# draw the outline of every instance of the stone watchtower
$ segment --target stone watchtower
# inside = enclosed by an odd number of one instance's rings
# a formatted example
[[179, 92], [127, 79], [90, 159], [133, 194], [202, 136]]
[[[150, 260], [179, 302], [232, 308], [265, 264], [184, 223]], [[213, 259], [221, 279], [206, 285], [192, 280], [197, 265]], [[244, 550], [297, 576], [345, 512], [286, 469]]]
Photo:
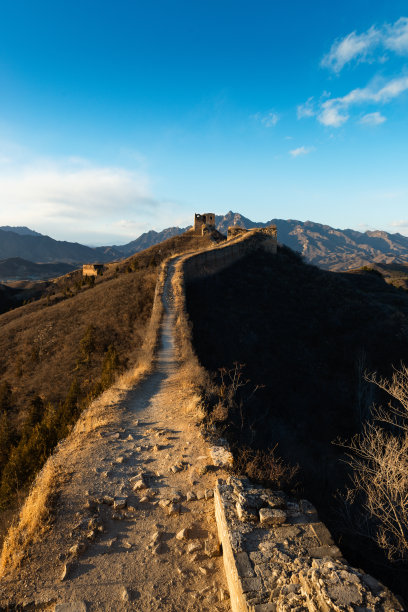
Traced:
[[215, 213], [205, 213], [203, 214], [195, 213], [194, 220], [194, 233], [199, 235], [203, 235], [206, 231], [210, 230], [215, 229]]

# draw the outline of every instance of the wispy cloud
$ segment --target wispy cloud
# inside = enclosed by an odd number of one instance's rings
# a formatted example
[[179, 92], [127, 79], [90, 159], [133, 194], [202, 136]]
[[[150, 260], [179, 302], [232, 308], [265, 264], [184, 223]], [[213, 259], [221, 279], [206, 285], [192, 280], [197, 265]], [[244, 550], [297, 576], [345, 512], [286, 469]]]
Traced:
[[297, 118], [299, 119], [311, 117], [315, 116], [314, 98], [310, 97], [306, 102], [297, 106]]
[[[385, 83], [380, 83], [377, 79], [364, 88], [356, 88], [344, 96], [322, 100], [315, 102], [310, 98], [302, 105], [298, 106], [298, 118], [316, 116], [318, 121], [323, 125], [338, 128], [348, 121], [350, 117], [350, 109], [354, 106], [366, 104], [385, 104], [396, 98], [408, 90], [408, 76], [399, 76]], [[366, 123], [373, 125], [377, 125], [385, 121], [385, 117], [382, 116], [380, 112], [376, 111], [366, 115], [367, 118]]]
[[252, 114], [252, 118], [258, 121], [264, 125], [265, 127], [270, 128], [274, 127], [278, 122], [280, 118], [279, 114], [273, 111], [269, 111], [265, 113], [262, 113], [259, 112], [253, 115]]
[[96, 165], [81, 159], [67, 158], [59, 161], [33, 159], [22, 165], [0, 168], [0, 185], [1, 201], [5, 204], [2, 208], [2, 223], [9, 225], [27, 225], [58, 238], [93, 241], [100, 243], [106, 239], [120, 240], [120, 235], [126, 239], [131, 238], [156, 225], [158, 220], [165, 225], [177, 210], [177, 206], [156, 198], [152, 194], [149, 176], [144, 172], [117, 167]]
[[119, 211], [134, 206], [152, 207], [156, 204], [149, 191], [149, 182], [146, 176], [120, 168], [112, 167], [100, 167], [76, 162], [68, 161], [64, 163], [38, 162], [15, 171], [0, 174], [0, 188], [3, 200], [11, 207], [16, 206], [26, 210], [35, 209], [53, 217], [78, 216], [92, 217], [96, 212], [109, 211], [114, 207]]
[[337, 73], [341, 71], [345, 65], [354, 60], [357, 62], [385, 61], [386, 57], [385, 53], [391, 51], [401, 55], [408, 54], [408, 17], [401, 17], [393, 24], [385, 24], [380, 27], [373, 26], [363, 33], [358, 34], [354, 31], [342, 38], [334, 42], [329, 52], [322, 58], [321, 65]]
[[308, 147], [302, 146], [295, 149], [289, 151], [289, 153], [292, 157], [296, 157], [309, 154], [310, 153], [314, 151], [316, 149], [313, 147]]
[[372, 126], [376, 126], [381, 124], [385, 122], [387, 117], [383, 116], [380, 112], [373, 112], [365, 115], [360, 119], [360, 123], [364, 125]]
[[393, 227], [403, 228], [407, 228], [408, 226], [408, 219], [404, 220], [393, 221], [391, 224]]

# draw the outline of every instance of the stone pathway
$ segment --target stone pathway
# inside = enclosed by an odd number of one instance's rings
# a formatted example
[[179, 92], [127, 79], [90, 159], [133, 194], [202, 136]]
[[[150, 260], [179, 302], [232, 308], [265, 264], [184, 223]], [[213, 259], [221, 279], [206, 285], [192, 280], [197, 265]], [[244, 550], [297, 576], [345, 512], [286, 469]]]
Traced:
[[207, 448], [197, 428], [197, 398], [182, 385], [175, 357], [170, 283], [173, 270], [170, 266], [165, 289], [165, 309], [157, 369], [120, 402], [110, 406], [113, 417], [108, 425], [101, 425], [87, 435], [67, 440], [59, 450], [60, 462], [71, 475], [62, 489], [53, 526], [31, 550], [29, 558], [13, 576], [3, 579], [0, 588], [0, 609], [10, 605], [25, 605], [29, 609], [112, 611], [124, 610], [213, 611], [230, 609], [215, 525], [213, 499], [214, 471]]

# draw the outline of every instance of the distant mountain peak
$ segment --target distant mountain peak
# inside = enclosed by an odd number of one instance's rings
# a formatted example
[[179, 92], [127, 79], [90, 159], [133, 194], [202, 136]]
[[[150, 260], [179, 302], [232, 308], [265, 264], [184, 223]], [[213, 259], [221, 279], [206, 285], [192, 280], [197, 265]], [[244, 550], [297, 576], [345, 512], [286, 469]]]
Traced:
[[42, 234], [31, 229], [25, 226], [0, 226], [0, 230], [12, 232], [21, 235], [42, 236]]

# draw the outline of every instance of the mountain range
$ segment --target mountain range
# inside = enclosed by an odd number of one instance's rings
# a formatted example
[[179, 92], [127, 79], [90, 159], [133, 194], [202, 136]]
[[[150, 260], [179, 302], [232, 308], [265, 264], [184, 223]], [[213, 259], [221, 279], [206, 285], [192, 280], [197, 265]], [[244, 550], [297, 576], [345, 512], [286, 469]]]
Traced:
[[[229, 212], [225, 215], [216, 215], [216, 228], [225, 235], [229, 226], [238, 225], [247, 229], [275, 224], [278, 232], [278, 241], [301, 253], [307, 261], [325, 269], [336, 270], [346, 270], [374, 264], [408, 264], [408, 238], [398, 233], [393, 234], [382, 231], [371, 231], [361, 232], [350, 229], [338, 229], [310, 221], [272, 219], [266, 222], [255, 222], [239, 213]], [[0, 261], [18, 257], [35, 263], [62, 263], [78, 266], [84, 263], [105, 262], [123, 259], [167, 239], [182, 233], [189, 228], [169, 227], [160, 232], [152, 230], [143, 234], [136, 239], [126, 244], [92, 248], [81, 244], [55, 240], [25, 227], [12, 228], [4, 225], [0, 230]], [[8, 274], [5, 268], [2, 273], [2, 279]]]

